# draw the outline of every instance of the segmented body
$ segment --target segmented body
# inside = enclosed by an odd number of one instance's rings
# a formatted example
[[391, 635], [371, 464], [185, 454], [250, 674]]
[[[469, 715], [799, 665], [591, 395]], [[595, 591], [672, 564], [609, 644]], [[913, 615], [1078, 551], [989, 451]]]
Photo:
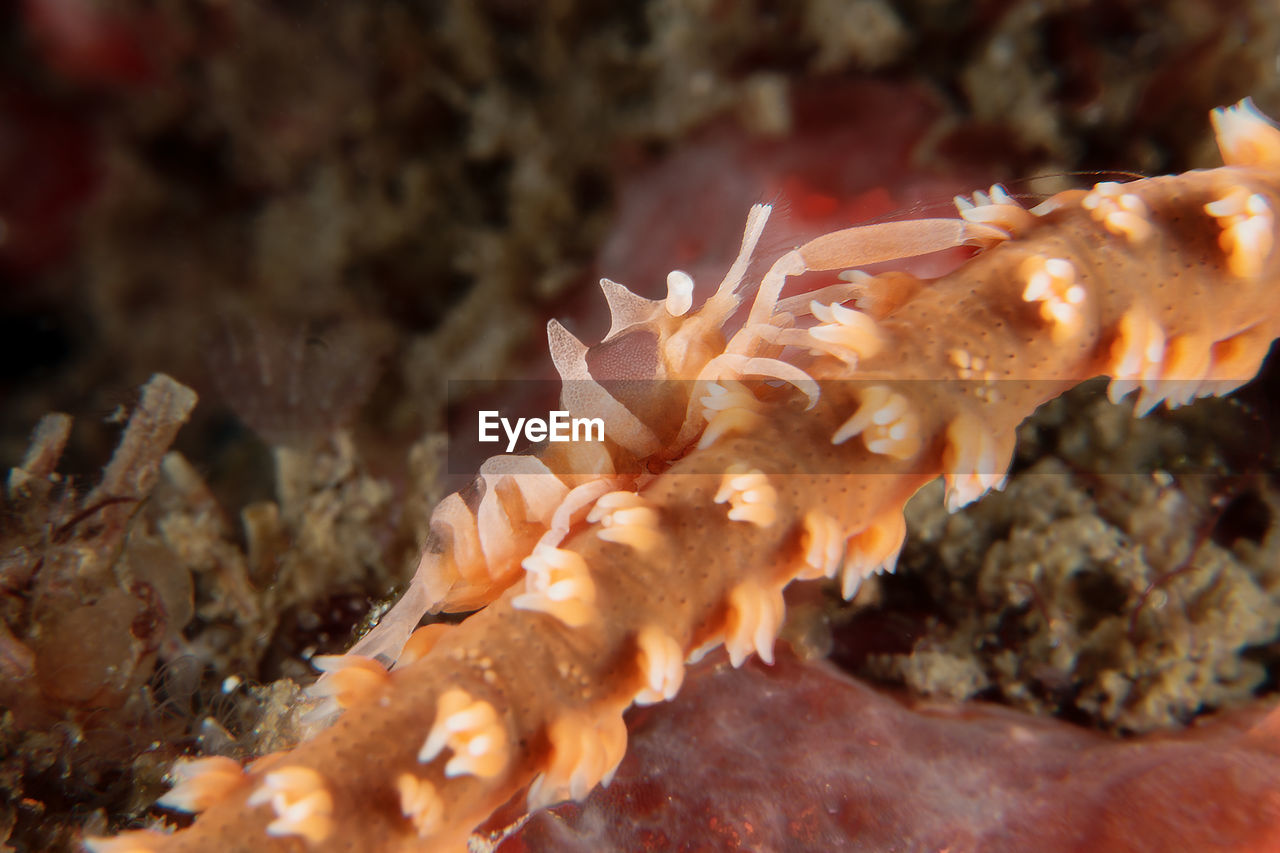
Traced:
[[[963, 219], [872, 226], [821, 237], [782, 257], [764, 278], [745, 326], [726, 341], [720, 335], [767, 210], [754, 211], [735, 272], [699, 312], [689, 313], [688, 284], [675, 276], [667, 302], [648, 303], [606, 284], [616, 323], [607, 341], [643, 333], [656, 378], [699, 380], [668, 384], [671, 400], [643, 396], [609, 415], [609, 454], [582, 445], [562, 451], [576, 474], [557, 476], [529, 461], [492, 463], [475, 510], [459, 497], [442, 507], [409, 614], [352, 655], [320, 662], [330, 673], [321, 690], [344, 708], [336, 723], [291, 751], [266, 757], [243, 771], [223, 758], [187, 767], [165, 804], [203, 813], [192, 828], [168, 835], [139, 832], [90, 843], [96, 851], [266, 850], [268, 840], [328, 850], [461, 850], [472, 827], [528, 784], [530, 807], [582, 796], [613, 773], [626, 747], [622, 713], [634, 702], [670, 700], [678, 691], [686, 657], [723, 642], [735, 664], [754, 652], [769, 660], [783, 610], [782, 588], [794, 579], [840, 575], [847, 595], [866, 574], [892, 566], [903, 540], [902, 506], [921, 485], [944, 475], [949, 507], [959, 507], [1004, 481], [1018, 424], [1044, 402], [1095, 375], [1110, 375], [1115, 397], [1137, 388], [1139, 410], [1229, 390], [1251, 378], [1280, 329], [1280, 253], [1273, 251], [1280, 198], [1280, 133], [1246, 103], [1214, 115], [1226, 168], [1064, 193], [1028, 212], [996, 190], [961, 205]], [[923, 283], [898, 274], [826, 287], [817, 301], [778, 298], [785, 277], [976, 241], [985, 249], [950, 276]], [[601, 403], [584, 347], [554, 327], [551, 342], [563, 376], [581, 384], [569, 408]], [[422, 628], [390, 672], [369, 655], [394, 656], [423, 609], [483, 605], [457, 628]]]

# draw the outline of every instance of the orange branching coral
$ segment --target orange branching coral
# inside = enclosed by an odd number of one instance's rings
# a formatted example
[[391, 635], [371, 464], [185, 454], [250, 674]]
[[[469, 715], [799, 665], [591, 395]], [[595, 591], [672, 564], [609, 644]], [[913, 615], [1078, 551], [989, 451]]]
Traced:
[[[573, 414], [604, 418], [607, 442], [551, 444], [541, 456], [497, 456], [482, 467], [475, 502], [453, 494], [439, 505], [417, 577], [403, 602], [341, 664], [330, 660], [320, 691], [343, 709], [335, 724], [292, 750], [267, 756], [235, 775], [225, 765], [189, 766], [170, 802], [203, 810], [192, 827], [170, 835], [152, 832], [89, 842], [94, 851], [317, 849], [459, 850], [476, 824], [523, 789], [530, 809], [583, 795], [611, 778], [626, 748], [622, 712], [633, 703], [670, 699], [681, 685], [682, 661], [722, 643], [737, 664], [753, 653], [769, 660], [783, 609], [782, 590], [792, 579], [841, 576], [846, 595], [869, 573], [893, 566], [904, 537], [902, 506], [921, 486], [942, 475], [949, 509], [963, 506], [1003, 483], [1019, 423], [1041, 404], [1088, 378], [1108, 374], [1115, 398], [1136, 389], [1140, 411], [1231, 390], [1252, 377], [1280, 327], [1274, 292], [1280, 273], [1273, 212], [1280, 201], [1280, 131], [1247, 102], [1213, 114], [1225, 168], [1062, 193], [1027, 211], [998, 188], [960, 202], [961, 218], [888, 223], [829, 233], [781, 256], [763, 276], [741, 329], [726, 334], [768, 207], [752, 209], [739, 256], [715, 294], [694, 311], [687, 277], [674, 273], [666, 301], [643, 300], [611, 281], [601, 283], [615, 319], [603, 344], [589, 348], [553, 322], [551, 354], [565, 382], [563, 405]], [[981, 248], [968, 264], [936, 281], [858, 276], [796, 297], [780, 298], [787, 278], [815, 270], [836, 270], [965, 244]], [[375, 659], [393, 660], [424, 611], [483, 608], [453, 629], [433, 628], [384, 674]], [[622, 360], [629, 365], [623, 383], [596, 367]]]

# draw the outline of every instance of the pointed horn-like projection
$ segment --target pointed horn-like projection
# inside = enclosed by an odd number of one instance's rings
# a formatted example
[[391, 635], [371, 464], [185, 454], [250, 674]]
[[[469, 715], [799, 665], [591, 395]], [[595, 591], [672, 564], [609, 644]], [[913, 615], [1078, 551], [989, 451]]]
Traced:
[[605, 433], [610, 439], [637, 456], [646, 457], [656, 453], [663, 444], [649, 428], [591, 377], [586, 361], [587, 347], [555, 319], [547, 325], [549, 346], [553, 361], [562, 378], [562, 405], [575, 417], [601, 417], [605, 424]]
[[651, 320], [663, 306], [662, 302], [645, 298], [636, 294], [623, 285], [606, 278], [600, 278], [600, 285], [611, 313], [611, 327], [603, 342], [609, 341], [626, 329]]
[[585, 358], [589, 348], [558, 321], [554, 319], [548, 322], [547, 329], [550, 354], [554, 365], [562, 380], [566, 381], [591, 379]]

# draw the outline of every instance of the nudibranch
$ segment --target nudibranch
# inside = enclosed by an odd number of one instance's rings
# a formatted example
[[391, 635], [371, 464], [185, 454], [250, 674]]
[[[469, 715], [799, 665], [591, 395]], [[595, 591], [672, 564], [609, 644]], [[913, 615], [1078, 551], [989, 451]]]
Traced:
[[[784, 611], [783, 588], [795, 579], [838, 578], [847, 597], [869, 573], [892, 568], [905, 536], [902, 506], [922, 485], [943, 476], [948, 508], [957, 509], [1004, 483], [1018, 424], [1043, 403], [1095, 375], [1110, 376], [1113, 399], [1136, 390], [1138, 412], [1229, 391], [1252, 378], [1280, 329], [1280, 258], [1274, 250], [1280, 190], [1280, 130], [1247, 101], [1212, 113], [1224, 167], [1061, 193], [1028, 210], [998, 187], [958, 201], [961, 216], [854, 227], [819, 237], [779, 257], [756, 284], [754, 300], [739, 323], [749, 265], [769, 214], [766, 205], [752, 208], [737, 259], [714, 294], [696, 308], [690, 277], [672, 272], [665, 300], [644, 300], [614, 282], [601, 282], [614, 322], [604, 342], [588, 347], [555, 322], [549, 329], [551, 355], [564, 381], [564, 408], [605, 420], [607, 442], [548, 445], [541, 455], [495, 457], [482, 466], [475, 488], [439, 504], [417, 574], [404, 600], [348, 654], [315, 661], [326, 674], [312, 691], [330, 703], [336, 721], [296, 747], [242, 766], [217, 756], [181, 764], [161, 805], [200, 814], [191, 827], [176, 832], [138, 831], [86, 842], [95, 853], [290, 849], [383, 851], [463, 850], [474, 827], [517, 793], [533, 810], [607, 785], [626, 748], [625, 709], [678, 696], [686, 661], [722, 643], [735, 664], [754, 654], [769, 661]], [[786, 279], [813, 271], [837, 271], [960, 245], [977, 246], [975, 257], [939, 279], [852, 273], [810, 292], [783, 298]], [[415, 627], [425, 612], [478, 610], [456, 626]]]

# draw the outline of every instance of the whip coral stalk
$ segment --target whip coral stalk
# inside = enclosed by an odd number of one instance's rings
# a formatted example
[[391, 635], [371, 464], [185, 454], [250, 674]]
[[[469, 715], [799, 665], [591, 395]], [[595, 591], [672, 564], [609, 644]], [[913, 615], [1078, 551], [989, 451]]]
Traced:
[[[541, 457], [499, 456], [481, 467], [477, 503], [453, 494], [438, 506], [419, 571], [404, 601], [348, 655], [317, 662], [328, 673], [315, 689], [342, 714], [316, 737], [232, 773], [224, 762], [187, 766], [167, 804], [203, 812], [191, 828], [174, 833], [138, 832], [88, 843], [96, 852], [287, 849], [461, 850], [472, 828], [522, 789], [530, 809], [585, 794], [611, 778], [626, 749], [623, 713], [632, 703], [670, 700], [680, 688], [685, 660], [722, 643], [736, 665], [754, 652], [769, 661], [784, 607], [781, 590], [795, 578], [840, 577], [846, 596], [870, 573], [893, 567], [905, 535], [902, 506], [921, 486], [942, 475], [952, 510], [1003, 484], [1019, 423], [1045, 402], [1092, 376], [1110, 375], [1113, 398], [1137, 390], [1139, 411], [1231, 390], [1253, 376], [1280, 328], [1274, 210], [1280, 202], [1280, 131], [1246, 101], [1213, 115], [1225, 167], [1062, 193], [1027, 211], [997, 187], [960, 202], [961, 216], [856, 227], [819, 237], [780, 257], [762, 278], [742, 328], [728, 336], [724, 327], [741, 304], [745, 272], [770, 209], [757, 205], [749, 217], [740, 254], [716, 292], [695, 310], [686, 277], [672, 275], [667, 300], [649, 301], [605, 280], [614, 325], [602, 344], [589, 348], [553, 322], [549, 331], [552, 358], [565, 381], [563, 404], [573, 415], [604, 418], [607, 442], [551, 444]], [[815, 270], [836, 270], [958, 246], [979, 246], [975, 258], [940, 280], [860, 276], [796, 297], [780, 298], [787, 278]], [[483, 608], [455, 627], [429, 626], [406, 638], [425, 611]], [[592, 368], [626, 356], [628, 379], [641, 369], [656, 382], [625, 385]]]

